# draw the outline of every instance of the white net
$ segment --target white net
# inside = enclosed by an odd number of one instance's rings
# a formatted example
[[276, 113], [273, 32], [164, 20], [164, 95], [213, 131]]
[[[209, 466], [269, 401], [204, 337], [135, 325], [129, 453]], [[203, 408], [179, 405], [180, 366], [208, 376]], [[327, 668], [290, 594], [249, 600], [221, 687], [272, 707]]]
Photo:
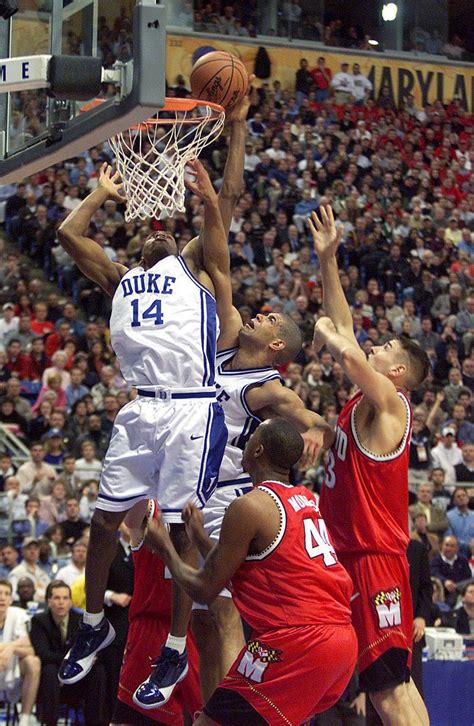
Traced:
[[[188, 101], [184, 105], [190, 106], [185, 110], [177, 110], [181, 99], [166, 99], [165, 107], [158, 112], [154, 118], [117, 134], [109, 140], [116, 158], [116, 166], [122, 178], [124, 193], [127, 199], [125, 220], [159, 218], [185, 211], [185, 168], [187, 163], [198, 156], [204, 148], [218, 138], [224, 126], [225, 112], [220, 106], [206, 104], [198, 105]], [[170, 106], [176, 107], [171, 111]]]

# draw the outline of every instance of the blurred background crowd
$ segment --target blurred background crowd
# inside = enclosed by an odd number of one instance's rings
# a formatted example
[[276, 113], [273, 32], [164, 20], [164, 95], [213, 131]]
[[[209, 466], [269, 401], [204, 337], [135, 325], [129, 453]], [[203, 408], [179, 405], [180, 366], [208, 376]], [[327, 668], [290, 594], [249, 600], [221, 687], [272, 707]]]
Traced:
[[[285, 384], [295, 390], [305, 403], [333, 423], [351, 391], [340, 365], [326, 352], [317, 357], [311, 345], [313, 327], [323, 305], [320, 278], [306, 219], [322, 203], [332, 204], [341, 236], [339, 260], [341, 282], [353, 312], [356, 336], [365, 352], [400, 333], [419, 341], [433, 364], [428, 380], [412, 396], [414, 422], [410, 466], [410, 482], [414, 506], [419, 484], [440, 487], [448, 495], [435, 501], [444, 514], [435, 535], [454, 534], [463, 556], [470, 557], [470, 544], [474, 534], [474, 514], [469, 507], [474, 491], [474, 261], [474, 121], [457, 100], [416, 108], [411, 97], [401, 109], [385, 91], [373, 99], [371, 85], [354, 62], [331, 69], [321, 56], [301, 60], [293, 88], [282, 88], [277, 78], [260, 86], [249, 112], [245, 164], [245, 186], [233, 216], [229, 238], [234, 300], [244, 322], [259, 312], [282, 311], [292, 316], [303, 332], [304, 346], [297, 359], [281, 371]], [[5, 498], [2, 537], [17, 544], [23, 535], [52, 537], [72, 506], [86, 528], [94, 508], [101, 465], [117, 411], [133, 396], [121, 376], [110, 343], [108, 325], [110, 302], [98, 287], [83, 277], [56, 240], [59, 223], [95, 186], [102, 161], [114, 162], [110, 148], [106, 144], [2, 191], [5, 198], [0, 286], [0, 419], [4, 429], [15, 434], [29, 460], [17, 467], [5, 443], [0, 475]], [[89, 233], [112, 259], [130, 267], [138, 263], [143, 243], [150, 231], [163, 226], [175, 234], [181, 248], [199, 231], [203, 215], [198, 197], [189, 196], [186, 212], [166, 221], [125, 222], [121, 206], [110, 200], [94, 216]], [[203, 155], [217, 188], [221, 184], [227, 151], [227, 134]], [[321, 487], [324, 461], [297, 476], [311, 488]], [[168, 89], [169, 95], [189, 93], [182, 78]], [[467, 515], [457, 517], [456, 496], [467, 501]], [[434, 531], [428, 503], [423, 503], [428, 533]], [[466, 496], [452, 495], [458, 483], [465, 487]]]

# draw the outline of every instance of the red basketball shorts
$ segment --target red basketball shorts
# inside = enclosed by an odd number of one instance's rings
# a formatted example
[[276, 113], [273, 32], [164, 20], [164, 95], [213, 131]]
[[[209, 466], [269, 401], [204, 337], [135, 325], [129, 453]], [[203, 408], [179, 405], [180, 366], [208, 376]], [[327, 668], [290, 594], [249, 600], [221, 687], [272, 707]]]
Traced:
[[358, 666], [360, 673], [391, 648], [408, 650], [407, 666], [411, 666], [411, 653], [413, 618], [412, 601], [410, 588], [408, 564], [406, 557], [394, 555], [377, 555], [338, 555], [341, 563], [347, 570], [354, 583], [354, 592], [351, 604], [352, 610], [352, 620], [358, 639]]
[[[313, 625], [271, 630], [252, 639], [241, 651], [226, 677], [220, 684], [220, 688], [239, 693], [266, 722], [274, 726], [298, 726], [315, 714], [331, 707], [340, 697], [348, 684], [355, 666], [357, 650], [356, 636], [351, 624], [343, 625]], [[212, 696], [204, 712], [219, 723], [221, 713], [212, 711]]]
[[169, 629], [169, 618], [167, 622], [146, 616], [137, 618], [130, 624], [121, 672], [118, 693], [118, 699], [140, 713], [147, 718], [175, 726], [181, 726], [184, 722], [183, 712], [184, 706], [192, 716], [202, 707], [199, 685], [197, 650], [191, 635], [188, 633], [187, 644], [189, 669], [186, 677], [175, 689], [169, 701], [161, 708], [154, 710], [143, 710], [133, 703], [132, 698], [134, 691], [150, 675], [151, 661], [159, 655], [161, 646], [166, 640]]

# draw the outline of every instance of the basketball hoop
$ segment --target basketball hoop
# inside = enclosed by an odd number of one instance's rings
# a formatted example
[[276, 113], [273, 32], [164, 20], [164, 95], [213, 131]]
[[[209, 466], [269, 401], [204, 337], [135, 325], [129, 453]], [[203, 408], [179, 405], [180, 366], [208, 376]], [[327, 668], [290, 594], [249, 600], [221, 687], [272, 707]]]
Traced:
[[214, 103], [192, 99], [166, 98], [164, 107], [158, 111], [156, 116], [115, 135], [108, 140], [115, 154], [117, 168], [122, 178], [124, 194], [127, 198], [126, 221], [138, 218], [143, 220], [165, 216], [171, 216], [176, 212], [184, 212], [185, 185], [184, 181], [186, 164], [198, 156], [204, 148], [218, 138], [224, 126], [225, 114], [224, 108]]

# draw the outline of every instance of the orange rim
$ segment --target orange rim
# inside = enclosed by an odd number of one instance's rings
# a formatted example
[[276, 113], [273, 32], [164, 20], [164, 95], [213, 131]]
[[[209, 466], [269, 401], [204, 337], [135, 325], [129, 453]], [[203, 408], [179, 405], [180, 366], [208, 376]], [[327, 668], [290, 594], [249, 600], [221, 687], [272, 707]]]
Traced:
[[[198, 99], [165, 98], [165, 105], [157, 111], [159, 113], [164, 111], [185, 112], [191, 111], [200, 106], [205, 106], [211, 109], [218, 116], [225, 113], [225, 109], [221, 106], [215, 103]], [[191, 124], [201, 121], [208, 120], [216, 117], [197, 116], [199, 117], [185, 118], [186, 119], [177, 118], [151, 118], [146, 120], [139, 124], [133, 125], [127, 130], [139, 131], [143, 131], [158, 125]]]
[[[186, 112], [191, 111], [200, 106], [205, 106], [209, 108], [218, 115], [225, 113], [225, 108], [213, 102], [198, 99], [180, 98], [172, 98], [166, 97], [163, 107], [157, 110], [158, 113], [163, 111]], [[209, 117], [200, 116], [187, 119], [175, 119], [161, 118], [157, 119], [151, 118], [144, 121], [139, 124], [132, 125], [128, 130], [145, 130], [156, 125], [173, 124], [181, 123], [184, 124], [193, 124]], [[80, 109], [80, 113], [86, 113], [91, 111], [103, 104], [108, 99], [99, 98], [95, 98], [83, 105]]]

